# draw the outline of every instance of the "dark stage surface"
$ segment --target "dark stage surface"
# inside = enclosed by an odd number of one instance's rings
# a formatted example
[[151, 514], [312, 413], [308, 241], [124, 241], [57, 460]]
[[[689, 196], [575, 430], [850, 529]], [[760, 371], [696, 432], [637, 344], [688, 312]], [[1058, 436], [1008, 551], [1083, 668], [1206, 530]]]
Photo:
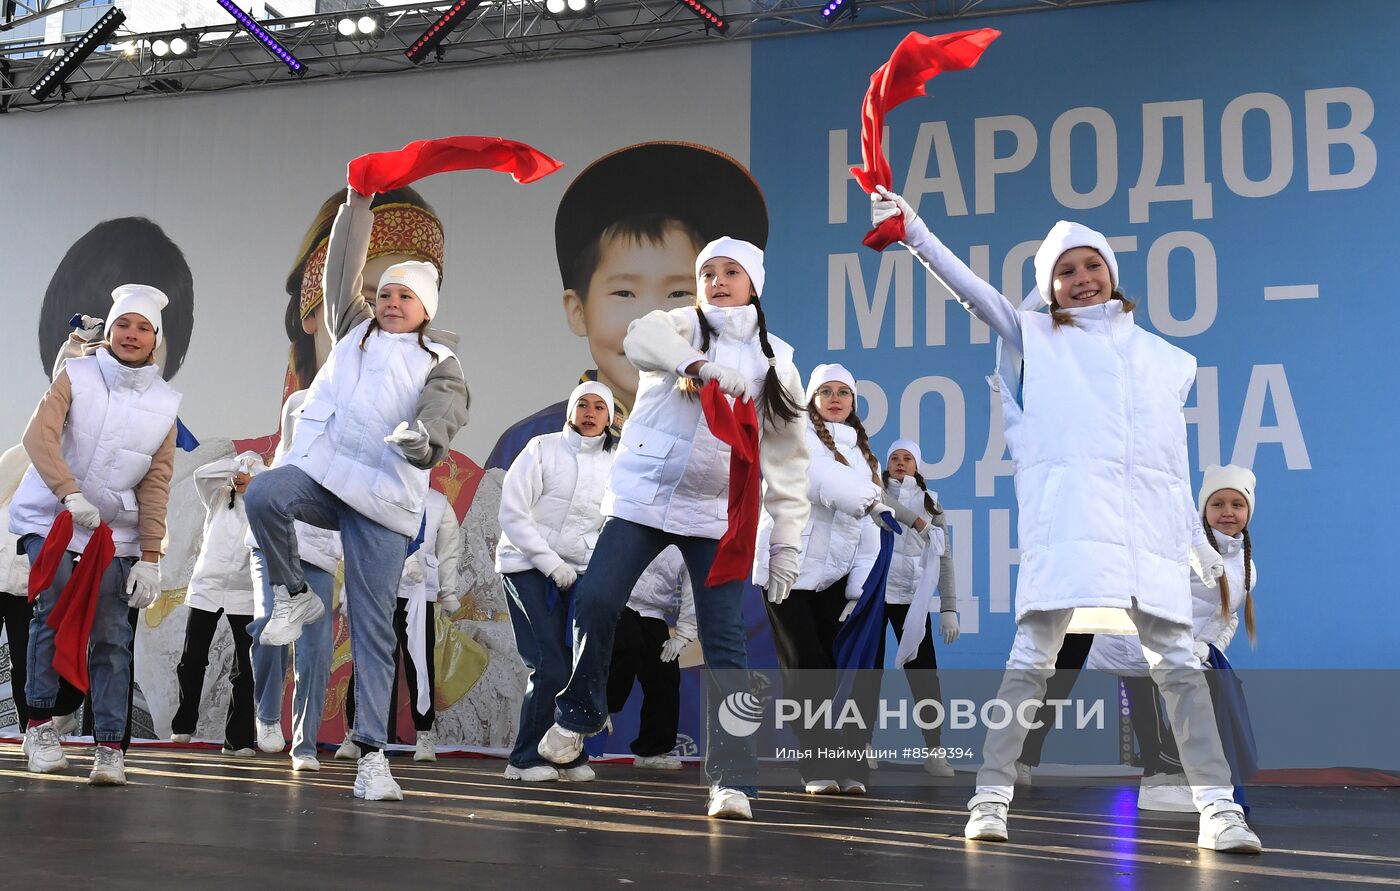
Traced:
[[[352, 798], [353, 766], [325, 759], [321, 773], [293, 775], [286, 755], [239, 760], [202, 752], [145, 749], [129, 753], [126, 789], [89, 788], [90, 748], [67, 747], [73, 766], [64, 776], [28, 775], [16, 745], [0, 745], [0, 870], [6, 890], [74, 884], [112, 888], [528, 888], [532, 890], [615, 887], [732, 889], [824, 886], [849, 888], [1090, 889], [1328, 888], [1400, 885], [1400, 791], [1384, 789], [1252, 787], [1252, 824], [1267, 848], [1263, 857], [1225, 856], [1195, 848], [1196, 820], [1190, 815], [1141, 816], [1135, 806], [1136, 782], [1096, 788], [1043, 784], [1017, 792], [1009, 844], [970, 843], [961, 839], [971, 775], [931, 785], [887, 768], [865, 798], [822, 797], [765, 788], [751, 823], [708, 820], [698, 768], [665, 773], [601, 764], [595, 783], [525, 785], [501, 778], [501, 761], [457, 758], [421, 766], [396, 756], [391, 765], [406, 794], [405, 802], [367, 803]], [[909, 778], [909, 786], [889, 785], [896, 774]]]

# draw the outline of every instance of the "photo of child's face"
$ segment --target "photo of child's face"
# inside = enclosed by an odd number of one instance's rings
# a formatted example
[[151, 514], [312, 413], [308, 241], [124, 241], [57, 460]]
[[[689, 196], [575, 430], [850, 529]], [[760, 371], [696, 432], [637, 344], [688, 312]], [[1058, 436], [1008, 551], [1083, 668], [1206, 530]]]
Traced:
[[599, 373], [599, 379], [613, 390], [621, 402], [630, 406], [638, 386], [638, 371], [623, 353], [623, 342], [629, 323], [655, 310], [667, 310], [693, 305], [695, 298], [694, 266], [699, 247], [681, 230], [671, 227], [660, 244], [623, 236], [613, 238], [601, 246], [599, 262], [583, 295], [571, 289], [564, 292], [564, 304], [570, 328], [575, 335], [588, 338], [590, 351]]

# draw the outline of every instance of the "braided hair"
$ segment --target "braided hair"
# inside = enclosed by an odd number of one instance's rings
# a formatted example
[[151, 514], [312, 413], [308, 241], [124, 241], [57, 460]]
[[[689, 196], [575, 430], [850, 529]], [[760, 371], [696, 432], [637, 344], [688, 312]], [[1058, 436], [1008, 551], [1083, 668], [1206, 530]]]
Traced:
[[[782, 384], [777, 372], [774, 352], [769, 341], [765, 317], [760, 298], [754, 295], [750, 302], [756, 310], [759, 344], [764, 355], [769, 361], [769, 367], [765, 377], [760, 399], [766, 423], [776, 429], [779, 421], [789, 423], [799, 418], [801, 409]], [[708, 350], [714, 331], [703, 312], [698, 296], [695, 308], [701, 339], [699, 351], [705, 354]], [[687, 397], [698, 397], [700, 386], [697, 381], [688, 377], [681, 380], [680, 388]]]
[[[1257, 640], [1252, 598], [1252, 545], [1247, 525], [1243, 531], [1245, 603], [1244, 608], [1246, 630], [1252, 646]], [[1223, 574], [1219, 580], [1222, 619], [1230, 615], [1230, 593], [1228, 579]], [[1216, 540], [1214, 530], [1202, 517], [1203, 525], [1207, 539], [1212, 547], [1219, 553], [1221, 549]]]
[[[881, 485], [881, 473], [878, 461], [871, 450], [865, 429], [853, 407], [846, 419], [841, 422], [856, 429], [857, 444], [871, 469], [871, 478], [877, 485]], [[817, 408], [814, 396], [807, 406], [808, 415], [819, 439], [832, 453], [839, 463], [849, 466], [849, 463], [837, 448], [831, 433]]]
[[[424, 335], [431, 323], [431, 319], [425, 319], [415, 330], [418, 344], [432, 359], [435, 365], [438, 361], [438, 356], [427, 346]], [[380, 328], [377, 319], [372, 317], [364, 335], [360, 341], [359, 348], [364, 352], [369, 337]]]

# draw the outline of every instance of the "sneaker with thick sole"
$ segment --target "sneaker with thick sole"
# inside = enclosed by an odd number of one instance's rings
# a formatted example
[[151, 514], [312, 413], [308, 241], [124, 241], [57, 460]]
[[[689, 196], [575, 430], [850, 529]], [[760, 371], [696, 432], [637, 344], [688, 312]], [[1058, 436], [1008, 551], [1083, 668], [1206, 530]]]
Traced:
[[531, 783], [557, 781], [562, 779], [559, 768], [548, 765], [535, 765], [530, 767], [522, 768], [512, 764], [508, 764], [504, 771], [504, 779]]
[[1249, 828], [1240, 805], [1229, 799], [1221, 799], [1210, 804], [1201, 812], [1197, 845], [1201, 848], [1218, 852], [1257, 855], [1262, 853], [1262, 845], [1257, 835]]
[[94, 752], [94, 764], [89, 776], [89, 784], [95, 786], [120, 786], [126, 784], [123, 753], [120, 749], [105, 745], [96, 745]]
[[852, 779], [842, 779], [839, 784], [839, 790], [842, 795], [865, 795], [868, 791], [865, 783], [861, 781]]
[[435, 762], [437, 758], [435, 744], [435, 737], [432, 731], [421, 731], [417, 733], [413, 758], [414, 762]]
[[41, 725], [30, 727], [26, 730], [22, 744], [22, 752], [26, 756], [28, 771], [36, 773], [55, 773], [68, 769], [69, 765], [63, 750], [58, 733], [54, 729], [52, 720]]
[[829, 779], [813, 779], [804, 782], [804, 790], [807, 794], [822, 795], [832, 795], [839, 794], [841, 790], [839, 783], [837, 781]]
[[280, 753], [285, 748], [286, 742], [279, 720], [271, 722], [265, 722], [259, 719], [255, 723], [257, 747], [262, 751], [268, 753]]
[[1021, 762], [1017, 761], [1015, 765], [1016, 774], [1015, 785], [1026, 786], [1033, 786], [1032, 767]]
[[726, 787], [712, 787], [707, 806], [707, 813], [709, 817], [721, 819], [752, 820], [752, 812], [748, 796], [740, 790]]
[[380, 801], [384, 800], [399, 801], [403, 799], [402, 790], [392, 777], [386, 757], [382, 751], [376, 751], [363, 756], [359, 759], [354, 788], [354, 797], [370, 801]]
[[301, 635], [303, 625], [317, 621], [324, 615], [325, 609], [320, 598], [308, 588], [292, 597], [284, 586], [274, 585], [274, 605], [270, 616], [260, 635], [260, 643], [269, 646], [284, 646], [295, 642]]
[[346, 737], [334, 754], [335, 760], [358, 760], [361, 755], [361, 749], [348, 733]]
[[933, 777], [950, 778], [955, 776], [955, 771], [943, 755], [934, 752], [929, 754], [926, 759], [923, 768], [926, 773]]
[[570, 767], [561, 767], [557, 769], [561, 780], [573, 782], [588, 782], [596, 779], [596, 773], [590, 765], [586, 764]]
[[975, 797], [969, 802], [970, 816], [965, 828], [964, 835], [966, 839], [984, 841], [1004, 841], [1008, 839], [1007, 823], [1008, 805], [1000, 800]]
[[170, 742], [177, 744], [189, 744], [192, 740], [192, 734], [188, 733], [171, 733]]
[[678, 757], [667, 754], [654, 756], [635, 756], [633, 762], [633, 768], [657, 770], [679, 770], [682, 766], [682, 762]]
[[234, 748], [225, 744], [221, 749], [221, 754], [228, 757], [245, 758], [252, 758], [256, 756], [257, 752], [254, 748], [250, 747]]
[[315, 772], [320, 770], [320, 763], [317, 757], [311, 756], [293, 755], [291, 759], [293, 771], [306, 771]]
[[1186, 783], [1186, 778], [1179, 774], [1159, 774], [1142, 778], [1137, 801], [1138, 810], [1182, 813], [1196, 813], [1197, 809], [1193, 800], [1191, 787]]
[[565, 765], [577, 760], [583, 749], [584, 735], [564, 728], [555, 723], [547, 731], [536, 746], [539, 755], [555, 765]]

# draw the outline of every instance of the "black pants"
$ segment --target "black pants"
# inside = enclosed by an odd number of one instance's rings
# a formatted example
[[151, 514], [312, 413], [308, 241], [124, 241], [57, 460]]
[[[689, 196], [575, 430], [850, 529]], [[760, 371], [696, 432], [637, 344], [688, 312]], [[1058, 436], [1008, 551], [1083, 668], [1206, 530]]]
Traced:
[[1149, 676], [1123, 676], [1122, 680], [1129, 704], [1130, 721], [1139, 745], [1144, 776], [1166, 773], [1180, 774], [1184, 773], [1174, 735], [1161, 702], [1155, 682]]
[[[934, 627], [929, 616], [925, 621], [925, 635], [912, 660], [903, 667], [915, 702], [924, 701], [942, 701], [941, 686], [937, 671], [936, 657], [933, 642]], [[902, 643], [903, 629], [911, 605], [886, 603], [885, 608], [886, 618], [894, 630], [897, 639]], [[930, 750], [941, 747], [941, 725], [922, 730], [926, 745]], [[931, 712], [925, 710], [924, 715], [931, 717]]]
[[[1044, 701], [1067, 699], [1079, 674], [1086, 662], [1093, 642], [1094, 634], [1066, 634], [1056, 659], [1055, 672], [1048, 680]], [[1036, 713], [1035, 720], [1041, 724], [1030, 730], [1023, 745], [1020, 762], [1033, 767], [1040, 765], [1045, 740], [1055, 720], [1056, 713], [1052, 706], [1043, 705]]]
[[183, 652], [176, 671], [179, 688], [179, 706], [172, 722], [172, 733], [194, 734], [198, 721], [199, 707], [211, 645], [221, 614], [228, 623], [234, 639], [234, 662], [230, 676], [233, 692], [225, 724], [225, 745], [232, 749], [252, 748], [255, 742], [254, 719], [254, 687], [251, 660], [251, 637], [247, 630], [252, 615], [233, 615], [190, 607], [188, 613]]
[[18, 726], [22, 733], [27, 726], [28, 712], [25, 690], [27, 676], [26, 665], [29, 624], [33, 617], [33, 609], [25, 594], [12, 594], [0, 591], [0, 629], [4, 629], [8, 636], [8, 648], [11, 667], [11, 686], [18, 717]]
[[[398, 672], [398, 659], [402, 658], [415, 730], [419, 732], [431, 731], [434, 727], [435, 711], [431, 701], [427, 713], [419, 713], [417, 706], [417, 671], [408, 650], [407, 599], [399, 598], [396, 602], [393, 620], [397, 643], [394, 657], [396, 670], [391, 696], [391, 710], [388, 723], [390, 737], [396, 739], [398, 735], [395, 728], [397, 708]], [[424, 625], [428, 688], [432, 696], [435, 692], [435, 649], [436, 645], [435, 606], [430, 602], [424, 612], [425, 616]], [[353, 728], [355, 719], [354, 678], [352, 672], [346, 695], [346, 712], [347, 728]]]
[[[812, 710], [834, 699], [838, 674], [834, 656], [835, 638], [841, 626], [840, 616], [846, 605], [844, 577], [822, 591], [793, 590], [784, 602], [776, 605], [764, 600], [780, 665], [785, 698], [811, 703]], [[799, 770], [804, 781], [849, 779], [866, 782], [869, 774], [866, 758], [853, 754], [863, 750], [870, 740], [877, 712], [867, 712], [864, 704], [871, 687], [865, 672], [856, 684], [855, 699], [866, 718], [866, 729], [834, 727], [839, 715], [833, 711], [831, 728], [819, 719], [809, 728], [800, 716], [793, 726], [803, 756], [799, 760]], [[848, 756], [820, 755], [820, 749], [846, 750]]]
[[668, 754], [675, 748], [680, 708], [680, 676], [679, 659], [663, 663], [660, 658], [662, 647], [670, 638], [668, 625], [663, 619], [644, 616], [627, 606], [623, 611], [616, 627], [607, 689], [609, 713], [619, 712], [627, 702], [635, 680], [640, 683], [643, 695], [639, 734], [629, 747], [634, 755], [648, 757]]

